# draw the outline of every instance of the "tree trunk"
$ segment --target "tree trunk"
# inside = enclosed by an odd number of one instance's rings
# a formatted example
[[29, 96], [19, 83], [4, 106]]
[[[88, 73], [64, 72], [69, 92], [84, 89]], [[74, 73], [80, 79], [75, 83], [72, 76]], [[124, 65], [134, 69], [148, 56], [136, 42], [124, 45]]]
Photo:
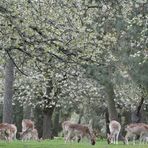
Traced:
[[43, 113], [42, 109], [38, 106], [36, 106], [35, 109], [34, 113], [34, 117], [36, 121], [37, 124], [35, 125], [36, 129], [37, 127], [38, 133], [39, 138], [42, 138], [43, 134]]
[[107, 103], [109, 115], [110, 122], [111, 120], [115, 120], [118, 121], [118, 116], [117, 111], [115, 105], [115, 101], [114, 100], [115, 96], [113, 87], [112, 83], [108, 82], [105, 86], [106, 87], [107, 97]]
[[[106, 127], [106, 138], [108, 133], [109, 134], [110, 134], [109, 123], [110, 123], [109, 119], [109, 115], [108, 110], [107, 108], [105, 114]], [[108, 137], [107, 140], [108, 145], [110, 143]]]
[[11, 59], [8, 59], [6, 64], [5, 71], [5, 84], [4, 97], [3, 112], [3, 122], [10, 123], [12, 123], [13, 118], [12, 115], [12, 105], [13, 89], [14, 73], [14, 65]]
[[31, 106], [27, 105], [24, 105], [23, 110], [23, 118], [26, 119], [31, 119]]
[[132, 124], [133, 123], [137, 123], [141, 122], [142, 116], [141, 117], [142, 112], [141, 114], [142, 110], [142, 108], [144, 100], [144, 97], [142, 96], [136, 111], [133, 111], [131, 115]]
[[46, 111], [43, 111], [43, 134], [42, 138], [45, 139], [52, 139], [53, 138], [52, 131], [52, 118], [54, 107], [53, 107], [49, 109], [46, 109]]
[[141, 116], [142, 112], [141, 114], [142, 110], [142, 109], [144, 101], [144, 97], [142, 96], [139, 104], [137, 108], [137, 113], [136, 114], [138, 118], [138, 122], [137, 120], [138, 123], [141, 122], [142, 114]]
[[58, 136], [59, 128], [60, 128], [59, 125], [60, 112], [60, 108], [57, 108], [54, 116], [53, 125], [53, 134], [54, 136]]
[[51, 132], [52, 128], [52, 118], [54, 107], [53, 105], [51, 108], [46, 108], [46, 106], [49, 106], [51, 101], [48, 97], [49, 97], [51, 92], [52, 92], [53, 86], [52, 80], [49, 80], [45, 83], [47, 83], [46, 86], [46, 96], [43, 97], [44, 100], [46, 100], [45, 103], [45, 108], [43, 110], [43, 133], [42, 138], [45, 139], [51, 139], [52, 137], [52, 130]]

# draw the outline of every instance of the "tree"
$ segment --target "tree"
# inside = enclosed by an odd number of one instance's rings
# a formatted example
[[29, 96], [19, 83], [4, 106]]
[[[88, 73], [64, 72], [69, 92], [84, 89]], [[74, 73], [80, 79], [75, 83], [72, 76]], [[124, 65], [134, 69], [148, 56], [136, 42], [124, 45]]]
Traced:
[[14, 65], [12, 60], [11, 59], [7, 59], [5, 70], [5, 83], [4, 98], [3, 113], [3, 122], [10, 123], [14, 122], [13, 121], [13, 113], [12, 106], [13, 90], [14, 74]]
[[[1, 52], [6, 51], [13, 61], [16, 68], [15, 92], [14, 99], [23, 105], [27, 102], [34, 108], [38, 107], [45, 113], [52, 108], [52, 110], [46, 117], [54, 112], [55, 107], [60, 107], [62, 111], [68, 112], [69, 117], [73, 111], [84, 115], [81, 119], [86, 118], [85, 122], [92, 117], [92, 113], [96, 117], [101, 116], [99, 111], [107, 107], [109, 111], [110, 120], [114, 119], [118, 120], [117, 116], [119, 112], [120, 106], [124, 106], [124, 109], [131, 110], [141, 96], [147, 97], [147, 29], [146, 25], [147, 17], [147, 2], [143, 1], [142, 2], [130, 0], [130, 1], [110, 1], [105, 0], [99, 1], [97, 0], [93, 1], [89, 0], [81, 1], [71, 0], [73, 1], [66, 0], [48, 1], [50, 0], [38, 1], [27, 1], [23, 0], [19, 1], [14, 0], [10, 1], [0, 1], [1, 23], [1, 34], [2, 43], [0, 48]], [[50, 89], [45, 85], [51, 80]], [[67, 77], [65, 81], [59, 82], [63, 77]], [[57, 90], [61, 91], [56, 95]], [[49, 92], [46, 97], [46, 92]]]

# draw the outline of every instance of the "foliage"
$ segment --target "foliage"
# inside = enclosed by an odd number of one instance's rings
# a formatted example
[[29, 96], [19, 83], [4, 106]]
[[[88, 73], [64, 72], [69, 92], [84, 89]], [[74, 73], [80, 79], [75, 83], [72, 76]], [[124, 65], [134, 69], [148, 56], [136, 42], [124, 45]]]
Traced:
[[[94, 115], [96, 119], [102, 119], [103, 113], [107, 105], [105, 101], [107, 96], [105, 85], [112, 82], [114, 88], [116, 105], [124, 107], [129, 110], [136, 106], [142, 96], [146, 97], [145, 104], [147, 104], [148, 88], [147, 70], [148, 62], [148, 42], [147, 38], [148, 32], [147, 28], [148, 10], [148, 5], [147, 1], [127, 0], [120, 1], [96, 0], [70, 0], [43, 0], [45, 1], [37, 0], [23, 0], [19, 1], [15, 0], [0, 0], [0, 18], [1, 22], [0, 27], [0, 65], [0, 69], [4, 70], [5, 58], [11, 57], [16, 67], [16, 76], [14, 88], [14, 106], [17, 100], [23, 107], [26, 103], [34, 108], [39, 106], [42, 110], [48, 108], [57, 107], [61, 108], [62, 112], [69, 114], [75, 111], [84, 115], [86, 119], [90, 119]], [[3, 80], [4, 76], [3, 72], [0, 76], [1, 85], [0, 87], [1, 99], [3, 96]], [[47, 93], [48, 88], [51, 90]]]

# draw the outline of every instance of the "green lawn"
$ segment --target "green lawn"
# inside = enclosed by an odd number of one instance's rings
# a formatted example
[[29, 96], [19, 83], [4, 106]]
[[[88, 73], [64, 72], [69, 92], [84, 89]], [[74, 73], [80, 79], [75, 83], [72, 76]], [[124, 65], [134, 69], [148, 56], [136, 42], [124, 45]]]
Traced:
[[0, 141], [0, 148], [92, 148], [90, 147], [97, 148], [148, 148], [148, 144], [142, 145], [137, 144], [133, 146], [132, 144], [126, 145], [122, 145], [124, 144], [120, 143], [117, 145], [112, 145], [114, 144], [109, 145], [105, 142], [107, 141], [97, 141], [96, 145], [94, 146], [93, 146], [86, 142], [80, 143], [69, 143], [65, 144], [64, 141], [59, 139], [60, 140], [48, 140], [40, 142], [32, 141], [26, 142], [16, 141], [8, 143], [9, 142]]

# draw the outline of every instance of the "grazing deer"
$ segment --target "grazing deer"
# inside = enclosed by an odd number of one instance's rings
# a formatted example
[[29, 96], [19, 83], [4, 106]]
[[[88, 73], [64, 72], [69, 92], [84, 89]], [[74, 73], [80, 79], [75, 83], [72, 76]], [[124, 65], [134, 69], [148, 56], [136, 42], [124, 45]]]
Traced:
[[127, 125], [128, 126], [124, 129], [127, 131], [125, 138], [126, 142], [127, 145], [128, 143], [128, 139], [132, 137], [133, 139], [133, 144], [135, 144], [135, 140], [137, 135], [140, 135], [140, 144], [142, 141], [143, 134], [144, 135], [148, 133], [148, 125], [143, 123], [135, 123], [131, 124]]
[[33, 130], [28, 130], [30, 131], [27, 130], [23, 132], [20, 132], [20, 138], [23, 140], [21, 141], [34, 140], [39, 140], [38, 136], [38, 132], [37, 129], [34, 128]]
[[107, 138], [109, 144], [110, 143], [118, 144], [118, 139], [121, 128], [121, 127], [120, 123], [114, 120], [112, 120], [109, 124], [110, 134], [107, 134]]
[[[65, 141], [66, 143], [66, 136], [68, 135], [69, 129], [70, 128], [68, 128], [70, 124], [74, 124], [70, 121], [64, 121], [62, 124], [63, 132]], [[68, 141], [75, 141], [80, 142], [81, 138], [80, 136], [75, 133], [71, 133], [70, 137], [69, 137]]]
[[141, 142], [143, 142], [143, 144], [148, 144], [148, 132], [147, 134], [143, 134], [141, 137]]
[[12, 140], [16, 140], [17, 127], [13, 124], [8, 124], [9, 127], [11, 132], [11, 136]]
[[2, 123], [0, 125], [0, 137], [1, 139], [10, 141], [16, 139], [17, 128], [14, 124]]
[[144, 143], [148, 144], [148, 137], [145, 137], [143, 140]]
[[34, 128], [34, 122], [28, 119], [23, 119], [22, 122], [22, 132], [26, 131], [27, 130], [33, 130]]
[[[72, 122], [68, 121], [64, 121], [62, 124], [63, 131], [65, 143], [66, 141], [66, 136], [68, 135], [69, 129], [70, 128], [68, 128], [70, 124], [74, 124]], [[80, 136], [75, 133], [72, 133], [69, 138], [68, 141], [75, 141], [80, 142], [81, 138]]]
[[72, 123], [69, 121], [64, 121], [62, 125], [64, 133], [68, 132], [66, 133], [68, 134], [63, 136], [67, 136], [63, 138], [65, 138], [65, 142], [69, 141], [70, 139], [71, 141], [71, 137], [77, 136], [78, 138], [78, 143], [82, 138], [86, 137], [90, 140], [92, 145], [95, 145], [95, 137], [93, 133], [93, 131], [92, 133], [88, 126], [80, 124], [76, 124]]

